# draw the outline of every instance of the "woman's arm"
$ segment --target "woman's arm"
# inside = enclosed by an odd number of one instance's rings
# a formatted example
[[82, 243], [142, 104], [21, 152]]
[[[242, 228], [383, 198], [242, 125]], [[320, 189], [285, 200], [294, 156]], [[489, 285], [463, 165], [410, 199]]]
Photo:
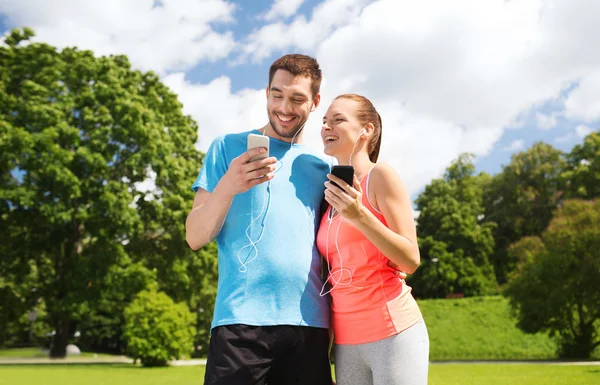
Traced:
[[416, 229], [409, 196], [400, 178], [393, 168], [384, 164], [379, 164], [371, 171], [369, 187], [375, 198], [374, 205], [383, 215], [387, 223], [387, 227], [376, 218], [362, 203], [362, 196], [363, 192], [356, 177], [353, 188], [334, 176], [330, 176], [330, 180], [343, 187], [343, 191], [330, 184], [327, 185], [326, 198], [331, 205], [346, 218], [352, 222], [385, 256], [407, 273], [412, 274], [420, 264], [420, 257], [417, 240]]

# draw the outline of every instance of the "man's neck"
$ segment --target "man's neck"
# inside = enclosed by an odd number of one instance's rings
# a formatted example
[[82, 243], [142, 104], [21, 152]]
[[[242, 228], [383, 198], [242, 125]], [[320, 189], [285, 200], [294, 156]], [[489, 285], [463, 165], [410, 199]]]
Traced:
[[270, 137], [276, 139], [289, 143], [291, 143], [293, 138], [293, 144], [298, 144], [302, 143], [302, 139], [303, 129], [302, 129], [292, 138], [282, 137], [275, 132], [270, 123], [267, 123], [266, 125], [259, 129], [259, 130], [262, 134]]

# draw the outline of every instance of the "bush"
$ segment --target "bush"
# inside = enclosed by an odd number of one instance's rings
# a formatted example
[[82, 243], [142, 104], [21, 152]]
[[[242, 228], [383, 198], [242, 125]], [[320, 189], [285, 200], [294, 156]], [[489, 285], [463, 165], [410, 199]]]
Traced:
[[163, 292], [159, 292], [155, 289], [141, 291], [125, 310], [124, 339], [127, 345], [127, 355], [135, 359], [140, 359], [142, 365], [147, 367], [160, 366], [166, 366], [169, 360], [178, 359], [192, 352], [195, 333], [195, 317], [184, 303], [175, 304], [172, 299]]

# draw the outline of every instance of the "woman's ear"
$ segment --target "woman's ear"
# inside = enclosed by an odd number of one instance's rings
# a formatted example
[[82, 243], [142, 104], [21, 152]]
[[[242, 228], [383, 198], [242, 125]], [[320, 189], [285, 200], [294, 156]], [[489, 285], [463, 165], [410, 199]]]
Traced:
[[363, 131], [365, 132], [360, 136], [364, 135], [368, 137], [372, 135], [374, 130], [374, 126], [372, 123], [368, 123], [365, 127]]

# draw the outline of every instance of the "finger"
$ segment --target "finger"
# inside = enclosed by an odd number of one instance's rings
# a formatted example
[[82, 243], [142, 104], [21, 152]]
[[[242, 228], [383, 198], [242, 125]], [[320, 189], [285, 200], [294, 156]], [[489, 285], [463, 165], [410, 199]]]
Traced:
[[[334, 193], [338, 196], [343, 196], [341, 195], [345, 194], [345, 191], [331, 182], [330, 181], [326, 181], [325, 184], [326, 189]], [[342, 181], [342, 183], [346, 183], [344, 182]]]
[[[268, 165], [258, 168], [250, 167], [246, 167], [242, 168], [242, 173], [245, 174], [247, 179], [250, 178], [250, 179], [259, 176], [261, 176], [270, 172], [274, 172], [277, 168], [276, 164], [268, 164]], [[249, 163], [244, 166], [249, 166], [253, 164]]]
[[245, 180], [249, 181], [255, 179], [260, 178], [270, 173], [273, 173], [275, 169], [275, 165], [269, 165], [271, 166], [264, 167], [257, 170], [251, 171], [246, 173], [245, 176]]
[[330, 190], [326, 190], [325, 192], [325, 196], [326, 200], [328, 197], [330, 201], [336, 203], [334, 204], [339, 205], [340, 201], [340, 198], [334, 193]]
[[244, 171], [244, 172], [248, 172], [256, 170], [270, 165], [274, 165], [277, 161], [278, 160], [274, 157], [267, 157], [267, 158], [255, 160], [250, 162], [244, 163], [242, 167]]
[[355, 173], [353, 179], [353, 185], [354, 189], [360, 193], [362, 193], [362, 189], [358, 178]]
[[340, 208], [338, 204], [329, 197], [325, 196], [325, 200], [336, 212], [340, 212]]
[[246, 163], [252, 158], [255, 156], [266, 153], [266, 148], [262, 147], [258, 147], [260, 148], [255, 148], [247, 151], [241, 155], [239, 157], [242, 163]]
[[269, 173], [259, 177], [255, 178], [247, 182], [248, 183], [250, 187], [256, 186], [257, 185], [268, 181], [274, 178], [274, 173]]

